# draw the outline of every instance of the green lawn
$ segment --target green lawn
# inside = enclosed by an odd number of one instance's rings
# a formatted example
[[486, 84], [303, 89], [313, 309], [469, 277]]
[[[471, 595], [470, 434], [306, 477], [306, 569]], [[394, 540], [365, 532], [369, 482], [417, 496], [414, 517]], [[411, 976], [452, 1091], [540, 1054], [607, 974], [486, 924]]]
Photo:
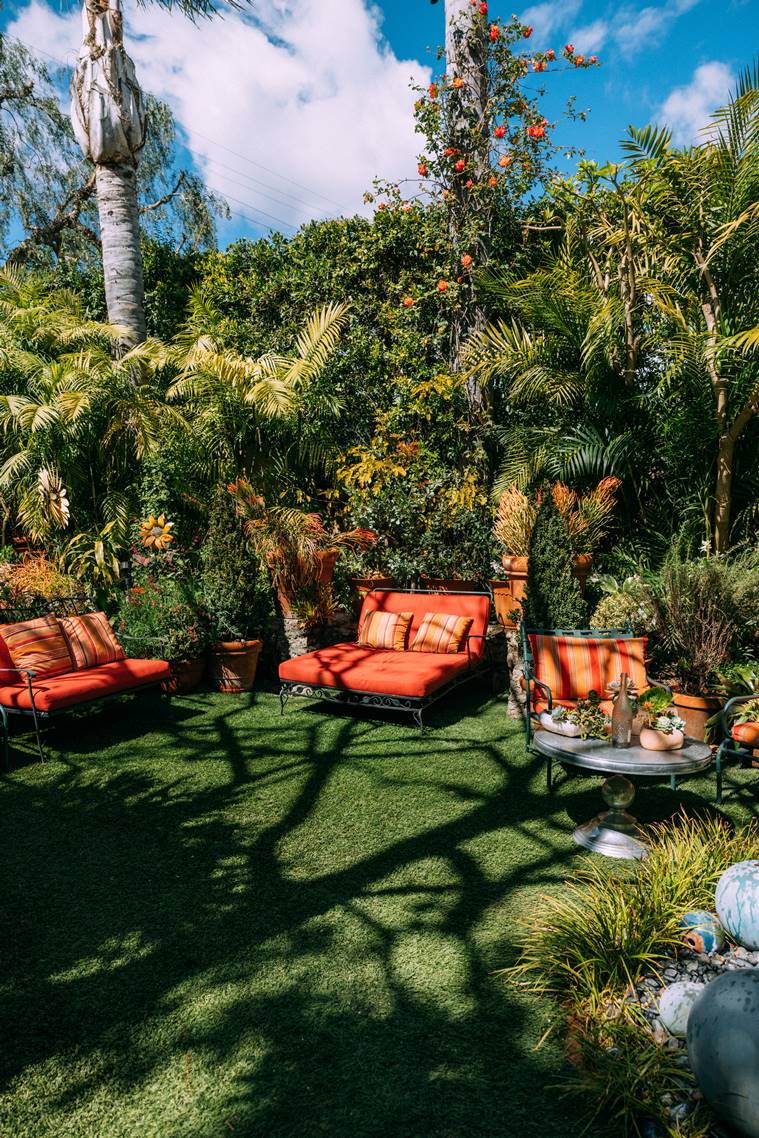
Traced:
[[[550, 1006], [517, 993], [492, 971], [513, 959], [514, 921], [539, 907], [541, 891], [556, 888], [583, 856], [571, 842], [572, 825], [597, 810], [599, 780], [574, 778], [548, 798], [539, 762], [523, 755], [520, 730], [505, 717], [504, 704], [473, 693], [458, 696], [430, 718], [431, 730], [424, 738], [407, 723], [353, 719], [302, 701], [290, 703], [283, 720], [273, 694], [238, 697], [202, 693], [166, 704], [154, 695], [104, 705], [87, 716], [58, 721], [49, 743], [51, 762], [18, 765], [0, 781], [2, 824], [0, 1134], [5, 1138], [161, 1138], [269, 1135], [567, 1138], [583, 1130], [577, 1106], [553, 1088], [565, 1072], [560, 1041], [534, 1049], [548, 1022]], [[682, 800], [692, 807], [712, 798], [713, 782], [704, 778], [672, 796], [666, 784], [642, 791], [636, 808], [643, 819], [665, 816]], [[759, 774], [746, 772], [726, 811], [746, 818], [757, 800]]]

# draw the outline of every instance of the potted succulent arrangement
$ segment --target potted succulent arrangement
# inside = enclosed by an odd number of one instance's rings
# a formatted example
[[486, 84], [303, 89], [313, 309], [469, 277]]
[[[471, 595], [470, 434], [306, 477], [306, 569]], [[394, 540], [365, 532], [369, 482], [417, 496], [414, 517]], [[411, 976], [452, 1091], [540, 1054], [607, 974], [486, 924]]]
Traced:
[[209, 526], [200, 551], [200, 589], [203, 606], [207, 614], [211, 643], [209, 670], [212, 685], [220, 692], [249, 692], [253, 686], [262, 645], [260, 634], [267, 612], [266, 586], [261, 580], [260, 564], [257, 557], [251, 553], [241, 520], [238, 515], [233, 497], [225, 486], [219, 486], [214, 495], [209, 518]]
[[640, 722], [640, 746], [647, 750], [660, 751], [676, 750], [682, 748], [685, 737], [684, 732], [685, 724], [672, 705], [672, 694], [664, 688], [652, 688], [640, 694], [637, 701], [637, 717]]
[[[539, 506], [539, 496], [532, 497], [512, 485], [504, 490], [499, 499], [494, 533], [504, 550], [502, 563], [505, 570], [510, 597], [504, 588], [499, 589], [497, 607], [498, 618], [508, 628], [517, 628], [518, 620], [514, 615], [520, 612], [526, 593], [530, 544]], [[594, 555], [609, 528], [620, 480], [614, 477], [606, 477], [592, 490], [584, 494], [579, 494], [558, 481], [551, 487], [551, 495], [567, 531], [573, 558], [572, 570], [583, 592]]]
[[557, 706], [550, 712], [544, 712], [538, 717], [541, 727], [554, 733], [584, 739], [594, 738], [603, 739], [608, 736], [611, 724], [610, 717], [602, 710], [600, 696], [595, 692], [591, 692], [587, 699], [577, 701], [573, 708]]

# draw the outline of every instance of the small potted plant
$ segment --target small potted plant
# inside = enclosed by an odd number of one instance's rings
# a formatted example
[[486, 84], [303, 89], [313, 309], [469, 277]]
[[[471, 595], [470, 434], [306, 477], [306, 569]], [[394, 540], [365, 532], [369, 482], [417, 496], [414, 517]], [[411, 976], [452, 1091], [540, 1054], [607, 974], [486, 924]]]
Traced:
[[685, 722], [677, 713], [672, 704], [672, 694], [664, 688], [652, 688], [641, 694], [638, 700], [638, 714], [641, 718], [640, 739], [640, 746], [647, 750], [666, 751], [679, 749], [683, 747]]
[[260, 579], [260, 565], [256, 556], [250, 551], [242, 522], [238, 515], [232, 496], [226, 486], [219, 486], [215, 492], [210, 513], [208, 530], [200, 552], [200, 595], [208, 620], [211, 641], [210, 662], [210, 680], [217, 690], [230, 693], [250, 691], [253, 686], [262, 645], [260, 634], [267, 612], [266, 591]]
[[600, 696], [592, 690], [586, 699], [578, 700], [573, 708], [557, 706], [550, 712], [542, 712], [539, 718], [540, 726], [557, 734], [585, 739], [593, 738], [606, 739], [610, 730], [610, 718], [602, 709]]

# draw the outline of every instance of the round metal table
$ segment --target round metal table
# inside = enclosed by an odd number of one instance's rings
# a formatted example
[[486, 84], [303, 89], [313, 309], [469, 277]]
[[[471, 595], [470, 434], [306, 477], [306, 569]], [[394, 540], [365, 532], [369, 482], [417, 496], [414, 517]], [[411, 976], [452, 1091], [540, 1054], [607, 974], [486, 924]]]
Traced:
[[643, 829], [627, 809], [633, 803], [635, 787], [630, 777], [675, 777], [700, 771], [711, 765], [712, 751], [710, 745], [687, 738], [683, 747], [675, 751], [651, 751], [635, 745], [625, 748], [617, 748], [603, 740], [564, 736], [540, 729], [533, 737], [533, 747], [549, 761], [549, 789], [551, 785], [550, 767], [555, 761], [608, 775], [602, 786], [602, 794], [609, 809], [577, 828], [573, 835], [574, 841], [585, 848], [608, 856], [622, 858], [643, 858], [647, 853], [647, 844]]

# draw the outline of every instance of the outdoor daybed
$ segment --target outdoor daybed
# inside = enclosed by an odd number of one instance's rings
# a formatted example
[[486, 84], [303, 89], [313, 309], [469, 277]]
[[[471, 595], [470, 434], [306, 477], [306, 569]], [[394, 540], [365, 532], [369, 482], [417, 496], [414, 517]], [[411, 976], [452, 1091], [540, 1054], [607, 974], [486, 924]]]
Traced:
[[[284, 661], [279, 667], [281, 711], [290, 696], [300, 696], [354, 706], [408, 710], [421, 729], [424, 709], [459, 685], [487, 669], [487, 634], [491, 601], [490, 594], [418, 591], [406, 592], [378, 589], [367, 594], [362, 605], [357, 643], [342, 643]], [[384, 617], [379, 620], [372, 614], [407, 614], [410, 620], [391, 647], [380, 646], [387, 621]], [[445, 642], [443, 630], [446, 625], [454, 631], [445, 651], [438, 650]], [[424, 622], [431, 613], [439, 619]], [[379, 640], [373, 632], [379, 625]]]
[[33, 721], [40, 759], [44, 761], [40, 731], [40, 721], [63, 712], [113, 696], [160, 684], [170, 678], [170, 666], [164, 660], [127, 658], [103, 612], [57, 618], [51, 615], [0, 626], [0, 715], [2, 719], [6, 766], [8, 761], [9, 733], [8, 716], [14, 714], [30, 716]]

